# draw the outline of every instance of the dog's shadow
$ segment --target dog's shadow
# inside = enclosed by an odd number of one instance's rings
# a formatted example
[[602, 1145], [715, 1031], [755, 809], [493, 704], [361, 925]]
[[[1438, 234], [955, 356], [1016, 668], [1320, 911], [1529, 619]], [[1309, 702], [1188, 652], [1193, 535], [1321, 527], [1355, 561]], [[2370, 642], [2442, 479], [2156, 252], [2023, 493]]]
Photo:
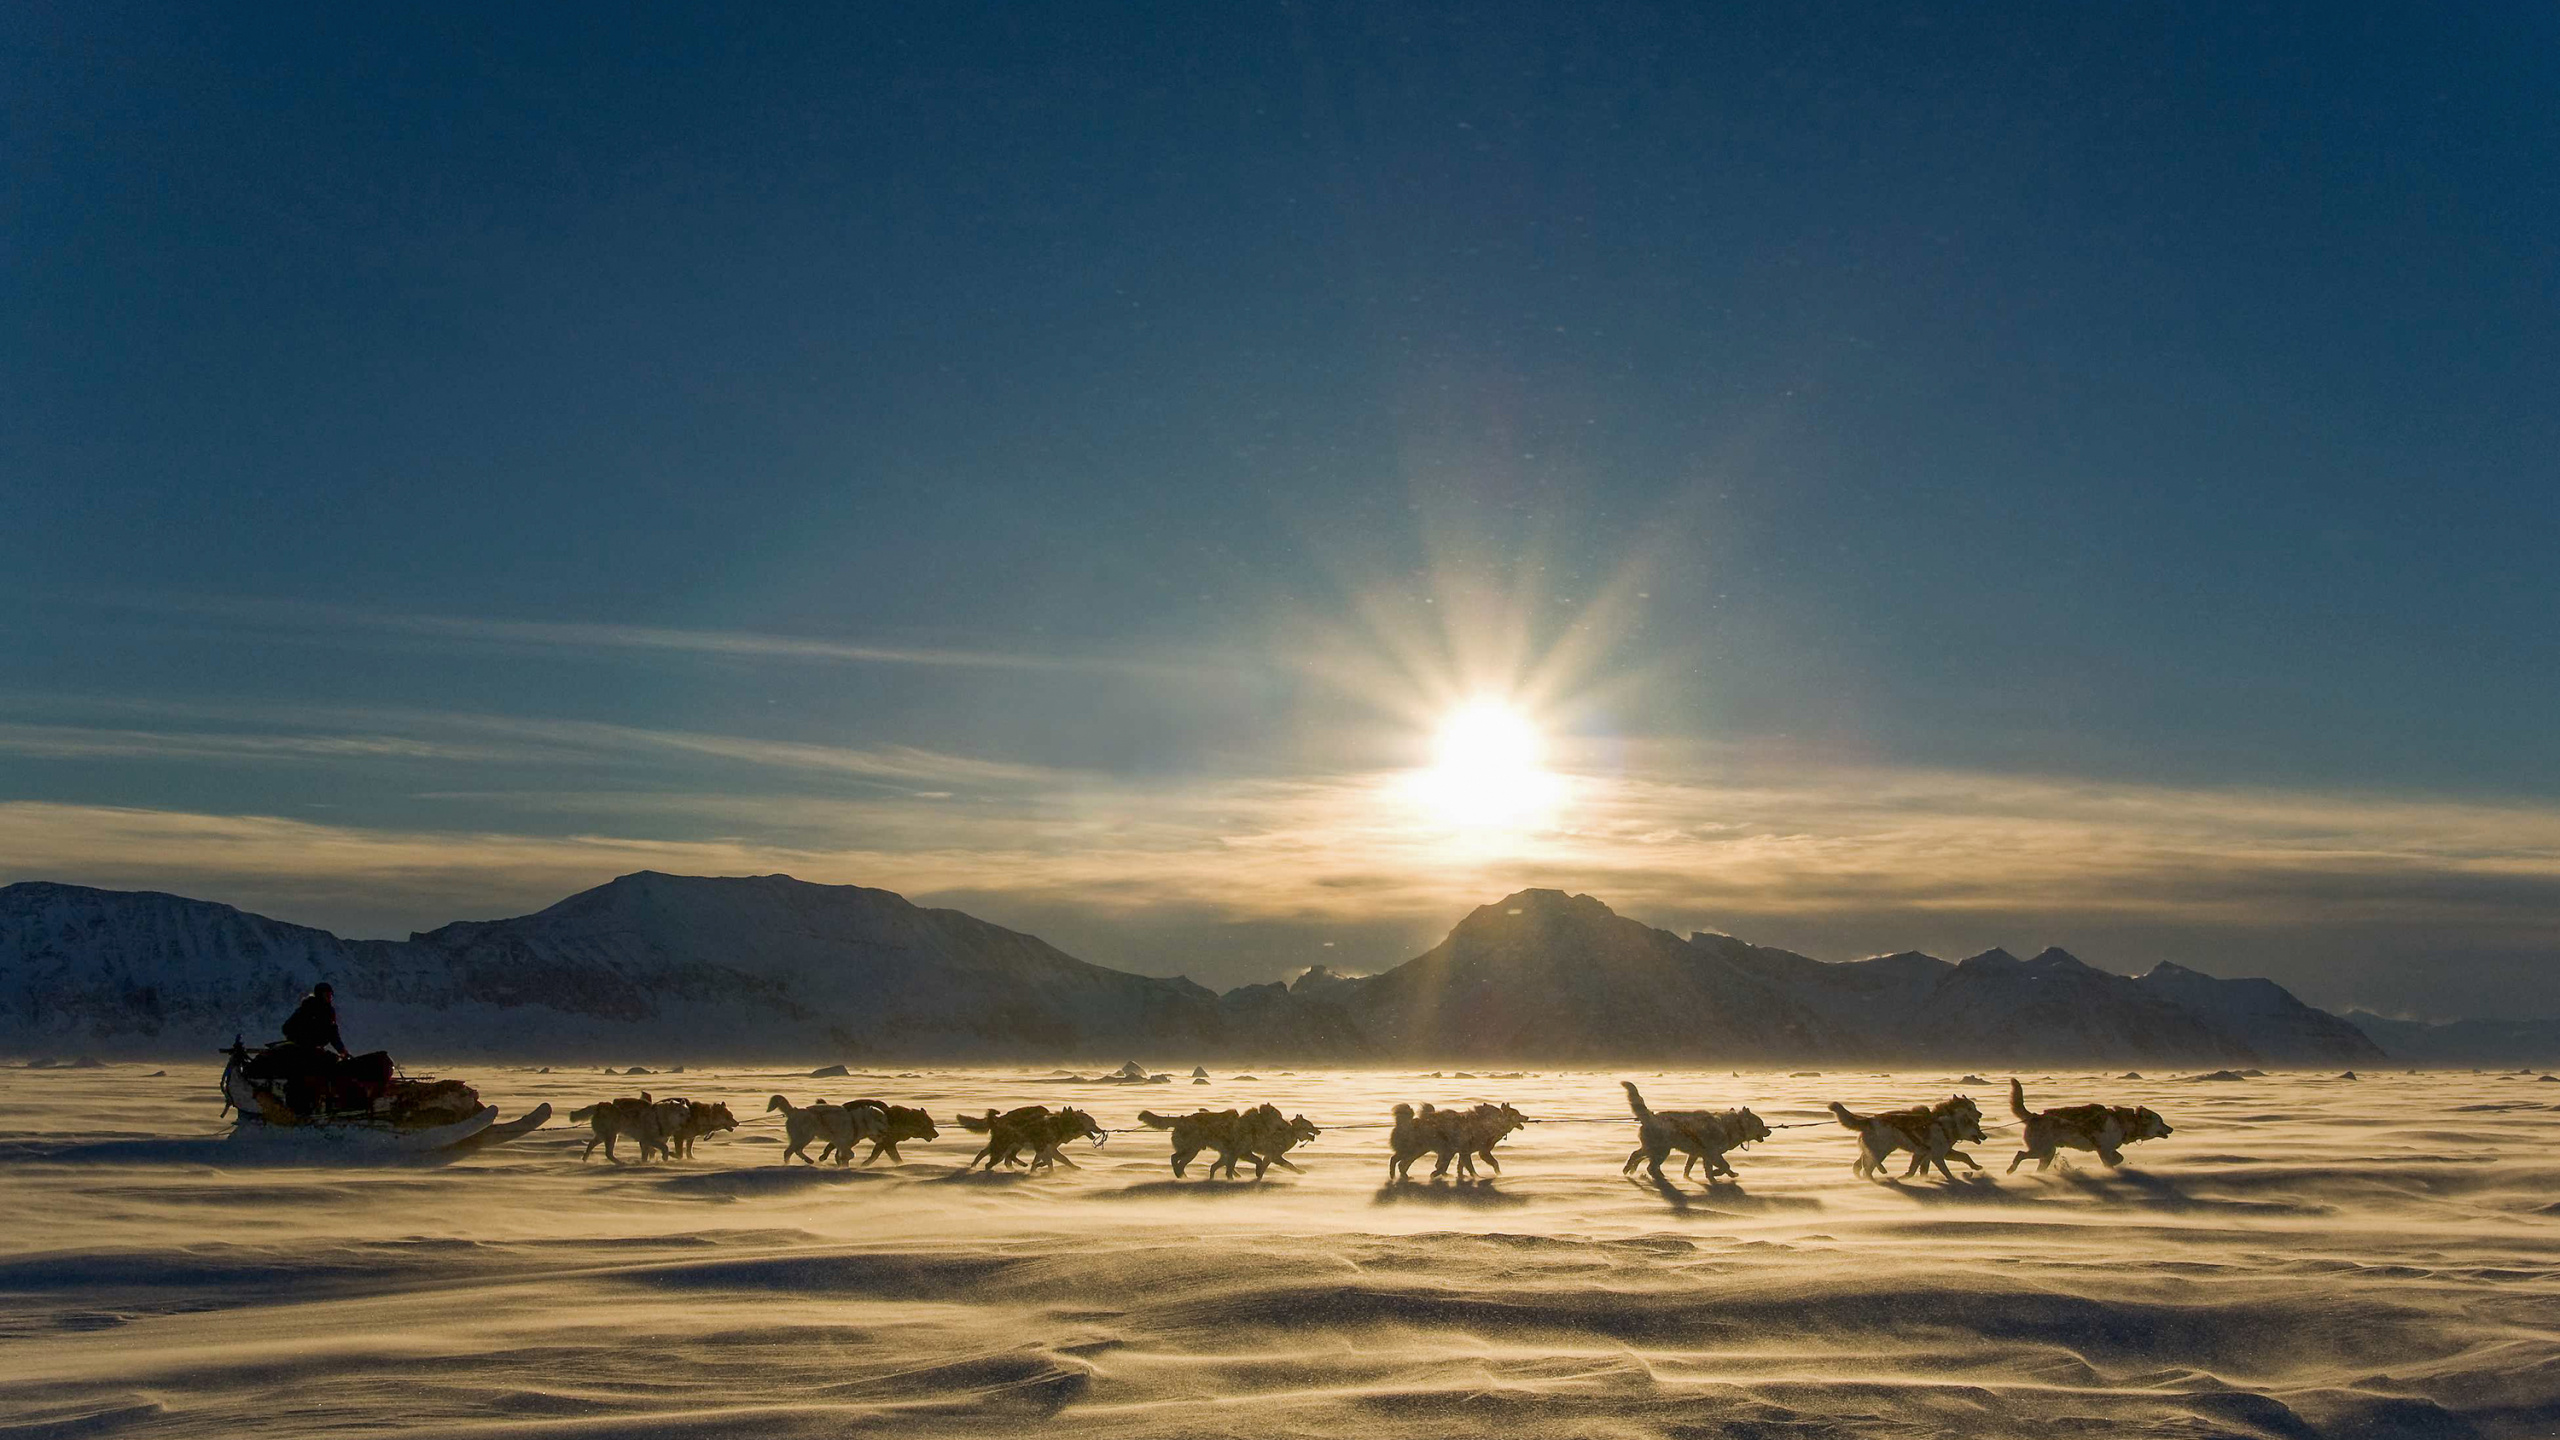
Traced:
[[1272, 1192], [1270, 1181], [1186, 1178], [1156, 1180], [1132, 1183], [1110, 1190], [1095, 1193], [1104, 1198], [1143, 1198], [1245, 1195]]
[[2129, 1168], [2097, 1169], [2076, 1168], [2044, 1178], [2094, 1201], [2171, 1213], [2232, 1212], [2268, 1215], [2323, 1215], [2335, 1213], [2335, 1207], [2324, 1203], [2286, 1199], [2236, 1199], [2194, 1194], [2167, 1177]]
[[842, 1167], [766, 1166], [733, 1169], [659, 1172], [649, 1177], [665, 1193], [704, 1198], [733, 1199], [798, 1193], [804, 1191], [888, 1180], [888, 1175]]
[[1969, 1172], [1952, 1181], [1943, 1179], [1895, 1176], [1874, 1184], [1880, 1189], [1925, 1204], [1935, 1205], [1990, 1204], [2032, 1204], [2033, 1197], [2021, 1191], [2004, 1188], [1990, 1172]]
[[1513, 1208], [1528, 1205], [1527, 1197], [1502, 1191], [1490, 1179], [1416, 1181], [1407, 1179], [1391, 1181], [1380, 1187], [1373, 1200], [1374, 1205], [1415, 1204], [1452, 1205], [1480, 1208]]
[[1760, 1196], [1748, 1193], [1738, 1180], [1727, 1180], [1696, 1192], [1665, 1176], [1659, 1180], [1639, 1170], [1624, 1177], [1635, 1188], [1660, 1196], [1675, 1214], [1710, 1217], [1733, 1217], [1747, 1212], [1812, 1211], [1823, 1209], [1822, 1201], [1808, 1197]]
[[971, 1185], [986, 1187], [1012, 1186], [1042, 1180], [1044, 1175], [1010, 1168], [990, 1171], [973, 1165], [936, 1176], [923, 1183]]

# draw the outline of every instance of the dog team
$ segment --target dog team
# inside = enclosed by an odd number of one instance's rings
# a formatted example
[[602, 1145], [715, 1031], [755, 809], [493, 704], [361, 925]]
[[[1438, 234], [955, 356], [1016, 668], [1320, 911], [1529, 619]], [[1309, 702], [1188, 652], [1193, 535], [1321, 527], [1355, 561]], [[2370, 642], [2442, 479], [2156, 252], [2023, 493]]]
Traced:
[[[1910, 1156], [1900, 1178], [1925, 1175], [1932, 1167], [1948, 1182], [1956, 1178], [1949, 1161], [1983, 1169], [1960, 1145], [1987, 1143], [1981, 1110], [1961, 1093], [1934, 1104], [1862, 1115], [1832, 1101], [1833, 1119], [1859, 1137], [1853, 1171], [1861, 1179], [1886, 1180], [1885, 1165], [1898, 1150]], [[1236, 1178], [1239, 1162], [1250, 1161], [1260, 1181], [1274, 1164], [1297, 1172], [1287, 1155], [1323, 1133], [1303, 1115], [1289, 1117], [1267, 1102], [1247, 1110], [1202, 1110], [1178, 1117], [1141, 1110], [1138, 1119], [1148, 1128], [1170, 1132], [1172, 1171], [1179, 1179], [1204, 1152], [1212, 1156], [1204, 1176]], [[901, 1164], [900, 1141], [938, 1139], [936, 1124], [924, 1110], [869, 1099], [799, 1106], [776, 1093], [765, 1108], [783, 1115], [783, 1162], [852, 1164], [855, 1147], [868, 1143], [864, 1166], [885, 1155]], [[1479, 1164], [1500, 1173], [1494, 1147], [1531, 1120], [1509, 1104], [1487, 1102], [1456, 1110], [1398, 1103], [1393, 1109], [1388, 1174], [1391, 1181], [1408, 1181], [1413, 1163], [1433, 1155], [1431, 1178], [1477, 1179]], [[1736, 1175], [1729, 1153], [1770, 1138], [1773, 1129], [1749, 1109], [1655, 1111], [1632, 1082], [1622, 1082], [1639, 1137], [1622, 1170], [1630, 1175], [1643, 1164], [1654, 1181], [1668, 1183], [1663, 1164], [1675, 1151], [1685, 1157], [1683, 1180], [1704, 1164], [1708, 1183]], [[2125, 1145], [2172, 1135], [2172, 1127], [2150, 1107], [2087, 1104], [2030, 1111], [2020, 1082], [2010, 1080], [2010, 1109], [2022, 1127], [2021, 1147], [2007, 1169], [2033, 1158], [2042, 1172], [2066, 1149], [2093, 1152], [2109, 1168], [2121, 1164]], [[582, 1161], [600, 1145], [613, 1161], [618, 1138], [636, 1141], [641, 1160], [689, 1157], [699, 1137], [738, 1128], [728, 1105], [644, 1094], [578, 1108], [569, 1119], [593, 1128]], [[1059, 1165], [1077, 1168], [1063, 1148], [1079, 1138], [1099, 1148], [1110, 1133], [1082, 1108], [1034, 1105], [955, 1117], [961, 1128], [987, 1138], [963, 1169], [1021, 1165], [1034, 1173]]]

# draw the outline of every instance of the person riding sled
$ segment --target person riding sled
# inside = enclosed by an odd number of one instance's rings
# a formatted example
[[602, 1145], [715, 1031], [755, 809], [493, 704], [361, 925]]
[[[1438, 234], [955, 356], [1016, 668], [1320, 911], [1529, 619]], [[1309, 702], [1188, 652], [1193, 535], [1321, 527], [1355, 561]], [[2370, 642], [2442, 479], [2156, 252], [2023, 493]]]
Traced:
[[388, 1089], [395, 1069], [387, 1051], [352, 1054], [341, 1037], [331, 984], [316, 983], [282, 1025], [283, 1043], [268, 1047], [251, 1062], [250, 1077], [286, 1080], [286, 1104], [299, 1113], [368, 1109]]
[[288, 1042], [313, 1048], [334, 1050], [339, 1057], [347, 1057], [350, 1053], [341, 1036], [334, 1006], [332, 985], [324, 981], [314, 985], [281, 1027], [283, 1036]]

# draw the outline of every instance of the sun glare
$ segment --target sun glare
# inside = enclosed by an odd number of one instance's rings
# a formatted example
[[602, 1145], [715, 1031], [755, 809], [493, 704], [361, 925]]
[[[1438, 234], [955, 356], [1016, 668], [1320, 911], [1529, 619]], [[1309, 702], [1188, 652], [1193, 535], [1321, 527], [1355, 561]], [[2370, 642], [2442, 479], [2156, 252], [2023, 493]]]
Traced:
[[1473, 701], [1445, 718], [1436, 737], [1434, 764], [1414, 777], [1413, 793], [1437, 821], [1469, 832], [1521, 829], [1544, 817], [1555, 797], [1559, 781], [1542, 768], [1542, 737], [1529, 718], [1513, 707], [1494, 701]]

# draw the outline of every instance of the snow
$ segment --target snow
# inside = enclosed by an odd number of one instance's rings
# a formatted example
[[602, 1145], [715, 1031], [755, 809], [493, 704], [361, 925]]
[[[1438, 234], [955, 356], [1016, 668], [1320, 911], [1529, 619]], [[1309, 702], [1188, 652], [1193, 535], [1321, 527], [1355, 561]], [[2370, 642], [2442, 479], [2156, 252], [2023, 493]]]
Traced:
[[[449, 1166], [297, 1169], [217, 1139], [212, 1066], [182, 1059], [156, 1080], [135, 1068], [0, 1073], [0, 1263], [0, 1432], [117, 1435], [969, 1435], [1593, 1435], [2535, 1435], [2560, 1422], [2560, 1170], [2546, 1144], [2559, 1102], [2532, 1076], [2280, 1074], [2212, 1086], [2028, 1072], [2031, 1104], [2099, 1099], [2154, 1105], [2178, 1133], [2134, 1149], [2126, 1169], [2005, 1175], [2011, 1130], [1974, 1149], [1994, 1174], [1960, 1185], [1857, 1183], [1826, 1099], [1865, 1109], [1944, 1096], [1957, 1073], [1555, 1073], [1433, 1081], [1399, 1069], [1214, 1081], [1202, 1105], [1274, 1102], [1331, 1128], [1270, 1183], [1172, 1180], [1161, 1133], [1121, 1134], [1055, 1176], [958, 1174], [976, 1139], [954, 1127], [874, 1171], [778, 1167], [762, 1097], [816, 1098], [804, 1073], [692, 1069], [686, 1094], [729, 1101], [747, 1123], [682, 1164], [579, 1164], [583, 1131], [562, 1125]], [[1750, 1104], [1783, 1131], [1737, 1156], [1741, 1185], [1660, 1187], [1619, 1174], [1633, 1135], [1617, 1080], [1637, 1078], [1655, 1107]], [[1507, 1142], [1490, 1183], [1382, 1186], [1387, 1110], [1394, 1102], [1505, 1100], [1543, 1121]], [[1042, 1069], [857, 1073], [824, 1092], [927, 1105], [936, 1115], [1049, 1099]], [[455, 1066], [510, 1116], [541, 1100], [561, 1110], [650, 1082]], [[1147, 1094], [1077, 1098], [1110, 1126], [1129, 1126]]]

